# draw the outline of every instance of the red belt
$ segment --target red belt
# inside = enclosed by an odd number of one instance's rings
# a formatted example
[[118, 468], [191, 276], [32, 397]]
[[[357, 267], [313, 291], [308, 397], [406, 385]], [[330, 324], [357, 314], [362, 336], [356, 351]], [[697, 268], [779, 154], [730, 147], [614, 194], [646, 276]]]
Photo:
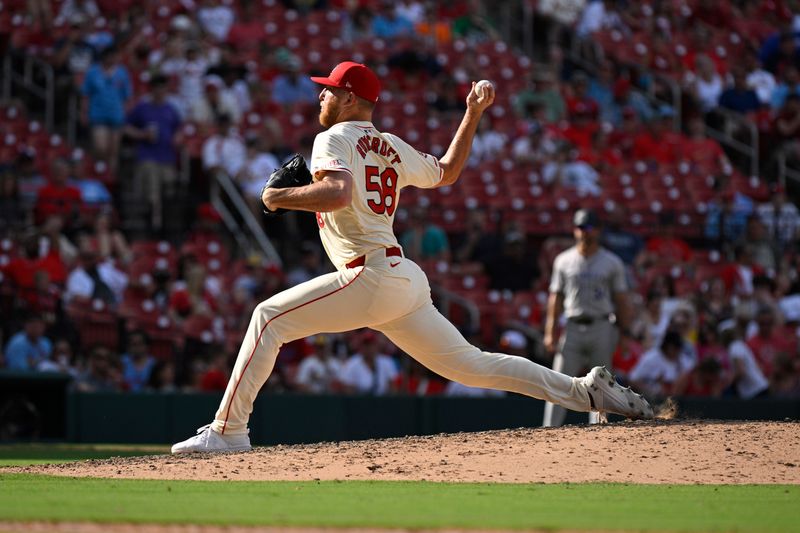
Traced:
[[[348, 268], [354, 268], [365, 265], [366, 257], [365, 255], [357, 258], [353, 260], [345, 265]], [[385, 249], [386, 257], [402, 257], [402, 250], [398, 247], [390, 247]]]

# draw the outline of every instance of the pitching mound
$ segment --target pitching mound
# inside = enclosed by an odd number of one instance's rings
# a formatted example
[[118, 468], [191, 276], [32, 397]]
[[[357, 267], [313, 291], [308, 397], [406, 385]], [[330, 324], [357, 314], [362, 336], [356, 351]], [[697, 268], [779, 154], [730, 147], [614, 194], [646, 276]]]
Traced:
[[351, 442], [265, 447], [242, 453], [118, 458], [15, 469], [22, 472], [86, 477], [215, 480], [421, 480], [443, 482], [466, 482], [545, 483], [598, 481], [614, 482], [693, 484], [702, 483], [750, 484], [800, 484], [800, 422], [663, 421], [659, 422], [638, 422], [543, 429], [523, 429]]

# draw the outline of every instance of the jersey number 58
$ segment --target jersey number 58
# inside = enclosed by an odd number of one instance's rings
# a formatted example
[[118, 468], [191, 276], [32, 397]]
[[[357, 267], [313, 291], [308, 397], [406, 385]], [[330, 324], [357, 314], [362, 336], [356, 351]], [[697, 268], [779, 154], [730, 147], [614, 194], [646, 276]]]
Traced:
[[377, 214], [385, 214], [392, 216], [396, 207], [397, 183], [397, 172], [391, 167], [387, 167], [381, 172], [378, 166], [365, 166], [365, 183], [367, 192], [377, 192], [379, 196], [378, 202], [371, 198], [366, 201], [371, 210]]

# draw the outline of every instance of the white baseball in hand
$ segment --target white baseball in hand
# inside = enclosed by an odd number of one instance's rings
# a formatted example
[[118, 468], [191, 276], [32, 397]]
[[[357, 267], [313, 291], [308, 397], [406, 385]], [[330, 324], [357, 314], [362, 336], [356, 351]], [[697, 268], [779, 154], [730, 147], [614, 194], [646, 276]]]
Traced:
[[488, 80], [483, 79], [478, 82], [475, 87], [476, 93], [480, 96], [488, 96], [488, 89], [493, 88], [492, 83]]

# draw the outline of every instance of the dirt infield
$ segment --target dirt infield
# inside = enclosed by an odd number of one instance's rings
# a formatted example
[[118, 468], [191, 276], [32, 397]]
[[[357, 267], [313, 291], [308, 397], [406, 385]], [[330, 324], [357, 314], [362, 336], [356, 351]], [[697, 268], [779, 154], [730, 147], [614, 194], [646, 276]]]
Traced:
[[15, 468], [17, 472], [86, 477], [153, 479], [231, 480], [416, 480], [459, 482], [547, 483], [600, 481], [605, 482], [698, 484], [714, 483], [735, 484], [800, 484], [800, 422], [684, 421], [638, 422], [542, 429], [523, 429], [351, 442], [264, 447], [247, 452], [215, 455], [157, 456], [92, 460], [56, 465]]

